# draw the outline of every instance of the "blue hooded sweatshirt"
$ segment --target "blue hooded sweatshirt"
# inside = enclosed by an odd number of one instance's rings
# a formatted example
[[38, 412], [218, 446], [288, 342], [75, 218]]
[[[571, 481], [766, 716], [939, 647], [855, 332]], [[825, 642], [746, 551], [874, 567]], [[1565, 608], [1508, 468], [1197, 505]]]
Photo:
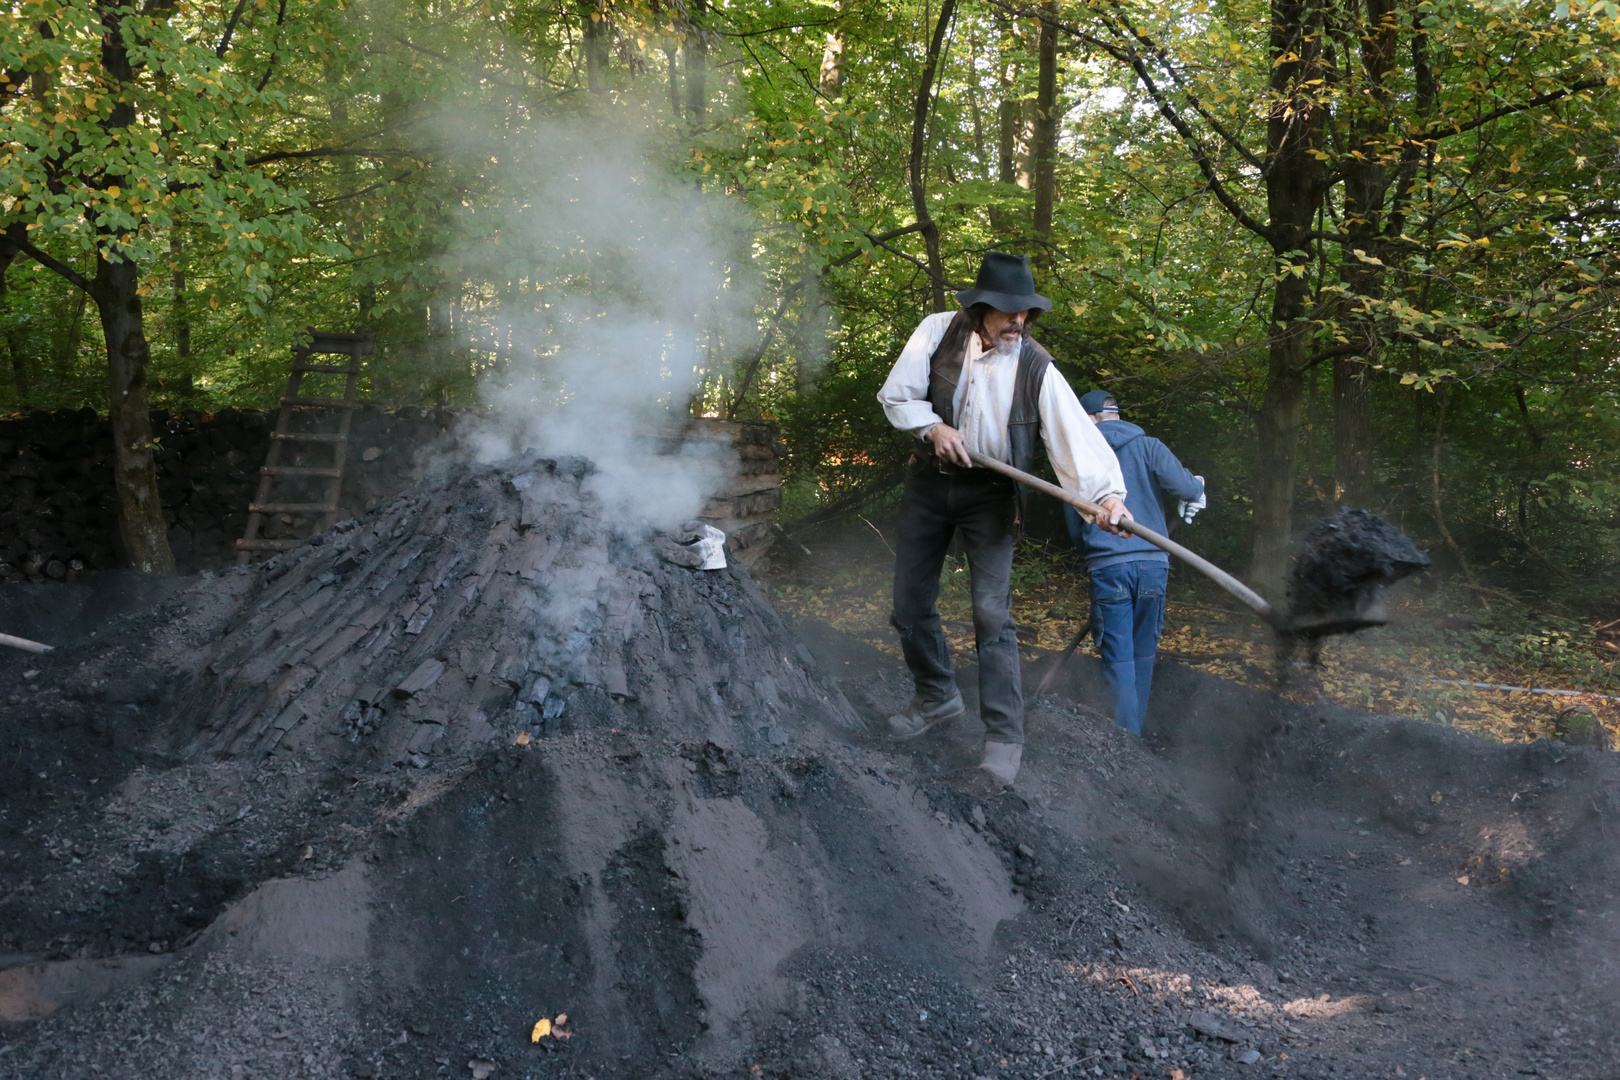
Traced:
[[[1186, 469], [1160, 440], [1147, 436], [1139, 426], [1120, 420], [1104, 420], [1096, 426], [1117, 456], [1128, 493], [1124, 502], [1137, 522], [1163, 535], [1168, 533], [1164, 500], [1196, 500], [1203, 492], [1203, 483]], [[1071, 535], [1077, 547], [1083, 551], [1090, 571], [1121, 562], [1139, 561], [1168, 563], [1168, 554], [1135, 536], [1114, 536], [1080, 519], [1079, 514], [1069, 507], [1068, 518]]]

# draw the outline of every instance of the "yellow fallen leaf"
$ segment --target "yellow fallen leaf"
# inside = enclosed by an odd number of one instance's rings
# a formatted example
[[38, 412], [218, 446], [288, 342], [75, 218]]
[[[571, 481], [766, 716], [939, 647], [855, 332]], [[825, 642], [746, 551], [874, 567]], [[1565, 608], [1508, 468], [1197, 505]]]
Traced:
[[531, 740], [530, 735], [525, 730], [516, 736], [513, 741], [513, 745], [528, 745]]
[[542, 1017], [534, 1026], [531, 1033], [531, 1043], [537, 1043], [542, 1038], [551, 1034], [552, 1028], [552, 1021], [548, 1018]]

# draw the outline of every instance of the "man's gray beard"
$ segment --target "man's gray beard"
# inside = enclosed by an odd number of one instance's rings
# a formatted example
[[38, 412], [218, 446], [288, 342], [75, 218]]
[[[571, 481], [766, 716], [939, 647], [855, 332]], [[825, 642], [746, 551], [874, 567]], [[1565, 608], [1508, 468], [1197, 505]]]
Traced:
[[1009, 341], [1002, 337], [998, 337], [993, 352], [996, 357], [1001, 358], [1016, 357], [1021, 347], [1022, 335]]

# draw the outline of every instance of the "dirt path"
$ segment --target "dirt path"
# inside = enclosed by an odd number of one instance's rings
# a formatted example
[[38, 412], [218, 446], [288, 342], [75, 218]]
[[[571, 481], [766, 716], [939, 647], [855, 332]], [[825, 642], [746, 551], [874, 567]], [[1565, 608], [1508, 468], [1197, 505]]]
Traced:
[[[543, 506], [519, 465], [420, 488], [297, 558], [127, 602], [128, 613], [48, 658], [0, 659], [0, 1078], [436, 1077], [1198, 1077], [1612, 1078], [1616, 1041], [1618, 759], [1551, 743], [1506, 747], [1401, 719], [1298, 706], [1167, 664], [1144, 745], [1089, 711], [1095, 679], [1081, 661], [1056, 695], [1031, 707], [1025, 770], [1016, 792], [992, 797], [962, 778], [977, 758], [973, 711], [939, 735], [897, 748], [850, 725], [901, 704], [910, 689], [895, 659], [820, 624], [787, 625], [743, 573], [684, 571], [600, 523], [580, 471], [548, 473]], [[430, 688], [370, 713], [368, 683], [402, 685], [430, 659], [445, 665]], [[333, 651], [308, 677], [288, 675], [322, 647]], [[569, 562], [559, 538], [606, 557]], [[551, 552], [557, 571], [524, 575]]]

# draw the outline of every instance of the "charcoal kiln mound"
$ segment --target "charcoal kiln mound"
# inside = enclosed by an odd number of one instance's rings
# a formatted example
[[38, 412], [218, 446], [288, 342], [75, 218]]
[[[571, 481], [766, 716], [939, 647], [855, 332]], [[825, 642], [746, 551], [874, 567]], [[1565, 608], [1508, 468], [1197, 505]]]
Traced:
[[[272, 561], [219, 574], [57, 653], [3, 668], [11, 693], [3, 722], [20, 767], [0, 803], [0, 856], [26, 872], [0, 892], [0, 1077], [427, 1076], [492, 1066], [511, 1076], [685, 1076], [733, 1066], [803, 991], [786, 973], [795, 957], [850, 953], [966, 979], [986, 958], [996, 926], [1021, 909], [1000, 850], [960, 821], [944, 827], [918, 788], [885, 776], [861, 746], [863, 721], [743, 569], [688, 570], [673, 539], [605, 521], [587, 461], [531, 459], [456, 468]], [[542, 1017], [557, 1034], [529, 1040]]]
[[666, 738], [713, 738], [741, 746], [783, 745], [786, 724], [854, 724], [745, 575], [688, 572], [662, 558], [652, 538], [612, 527], [588, 492], [592, 468], [588, 461], [532, 459], [500, 468], [464, 468], [395, 500], [374, 516], [340, 525], [268, 566], [199, 669], [190, 673], [171, 749], [185, 757], [263, 755], [282, 747], [293, 756], [344, 757], [363, 767], [454, 760], [491, 743], [514, 724], [536, 738], [596, 730], [653, 731]]

